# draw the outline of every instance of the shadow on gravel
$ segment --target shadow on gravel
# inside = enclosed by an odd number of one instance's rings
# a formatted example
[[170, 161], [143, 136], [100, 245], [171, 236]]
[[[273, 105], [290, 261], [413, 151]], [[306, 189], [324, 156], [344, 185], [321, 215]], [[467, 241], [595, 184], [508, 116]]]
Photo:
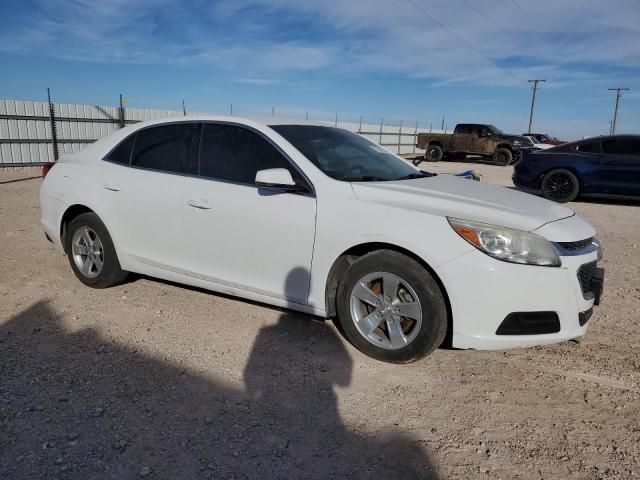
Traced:
[[[277, 324], [263, 327], [256, 339], [243, 376], [247, 386], [244, 391], [117, 343], [110, 342], [91, 329], [69, 332], [47, 302], [38, 302], [0, 326], [0, 479], [125, 479], [141, 477], [175, 479], [210, 478], [288, 478], [436, 478], [435, 470], [421, 447], [410, 436], [390, 434], [369, 438], [342, 424], [333, 387], [350, 384], [353, 362], [333, 329], [302, 314], [283, 313]], [[225, 372], [221, 370], [207, 373], [223, 380]], [[362, 410], [357, 414], [365, 423], [371, 416]]]

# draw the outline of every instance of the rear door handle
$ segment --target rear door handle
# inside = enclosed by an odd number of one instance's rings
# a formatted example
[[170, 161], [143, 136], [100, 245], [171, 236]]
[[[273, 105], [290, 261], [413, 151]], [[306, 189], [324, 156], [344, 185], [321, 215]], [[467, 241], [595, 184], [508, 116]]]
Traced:
[[116, 192], [120, 191], [121, 189], [119, 185], [115, 183], [106, 183], [102, 185], [105, 189]]
[[198, 209], [207, 210], [212, 208], [212, 206], [208, 201], [201, 199], [191, 199], [187, 201], [187, 204], [193, 207]]

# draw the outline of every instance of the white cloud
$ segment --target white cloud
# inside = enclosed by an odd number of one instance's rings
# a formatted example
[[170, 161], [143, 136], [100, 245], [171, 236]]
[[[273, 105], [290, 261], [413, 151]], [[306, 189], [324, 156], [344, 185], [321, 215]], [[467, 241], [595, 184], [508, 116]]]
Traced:
[[[68, 59], [103, 62], [170, 63], [206, 64], [232, 71], [247, 83], [264, 85], [298, 72], [323, 71], [346, 75], [369, 73], [392, 73], [428, 79], [435, 85], [469, 84], [492, 85], [514, 85], [534, 76], [548, 79], [548, 87], [586, 82], [600, 84], [614, 76], [623, 80], [629, 69], [640, 69], [640, 3], [636, 0], [618, 0], [610, 2], [599, 0], [540, 0], [535, 3], [510, 0], [413, 0], [474, 48], [469, 47], [404, 0], [222, 0], [206, 6], [183, 0], [100, 0], [36, 0], [37, 9], [20, 24], [9, 24], [0, 35], [0, 50], [22, 53], [35, 52]], [[304, 25], [323, 28], [309, 36], [305, 33]]]

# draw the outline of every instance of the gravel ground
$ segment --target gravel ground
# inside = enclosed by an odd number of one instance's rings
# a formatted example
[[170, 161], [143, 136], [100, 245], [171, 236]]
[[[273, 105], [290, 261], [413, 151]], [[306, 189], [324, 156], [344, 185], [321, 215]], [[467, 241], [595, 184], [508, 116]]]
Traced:
[[[39, 225], [37, 170], [0, 172], [0, 479], [255, 478], [497, 478], [619, 479], [640, 478], [640, 209], [640, 203], [588, 200], [570, 205], [596, 226], [605, 248], [606, 293], [583, 340], [545, 347], [497, 352], [439, 350], [421, 362], [403, 366], [383, 364], [363, 356], [343, 340], [331, 322], [217, 294], [140, 277], [112, 289], [90, 290], [75, 279], [66, 259], [46, 241]], [[483, 180], [510, 186], [511, 168], [479, 164], [441, 162], [421, 167], [443, 173], [473, 168], [483, 174]]]

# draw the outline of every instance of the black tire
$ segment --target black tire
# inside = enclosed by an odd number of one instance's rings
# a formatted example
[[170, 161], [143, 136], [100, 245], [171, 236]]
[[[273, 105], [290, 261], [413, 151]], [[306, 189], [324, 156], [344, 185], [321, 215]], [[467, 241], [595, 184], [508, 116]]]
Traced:
[[[65, 242], [65, 248], [71, 267], [78, 278], [84, 284], [93, 288], [105, 288], [121, 284], [126, 278], [129, 272], [122, 270], [114, 246], [108, 231], [98, 216], [94, 213], [83, 213], [70, 221], [66, 229]], [[96, 255], [102, 262], [102, 267], [98, 273], [96, 265], [95, 276], [89, 276], [81, 271], [74, 258], [74, 247], [73, 242], [75, 234], [85, 229], [87, 228], [95, 234], [99, 240], [101, 244], [100, 254]]]
[[[362, 256], [352, 264], [339, 284], [337, 294], [337, 309], [341, 330], [350, 342], [363, 353], [378, 360], [391, 363], [407, 363], [415, 361], [428, 355], [442, 344], [446, 334], [448, 316], [444, 295], [435, 279], [425, 268], [416, 261], [400, 253], [389, 250], [379, 250]], [[408, 286], [417, 296], [421, 310], [421, 323], [419, 328], [413, 322], [413, 328], [406, 332], [407, 338], [412, 337], [411, 341], [404, 347], [392, 349], [376, 345], [357, 329], [352, 312], [351, 295], [355, 286], [367, 275], [376, 275], [381, 272], [388, 273], [400, 278], [401, 282], [397, 288], [400, 293]], [[378, 331], [382, 332], [389, 328], [386, 321], [382, 320]], [[402, 317], [403, 322], [408, 322], [410, 329], [412, 323], [408, 318]], [[366, 307], [377, 311], [373, 307]]]
[[547, 173], [543, 178], [541, 184], [541, 190], [544, 197], [550, 200], [560, 203], [564, 203], [572, 201], [578, 197], [580, 189], [579, 181], [575, 174], [568, 170], [564, 169], [556, 169]]
[[425, 153], [425, 161], [437, 162], [443, 159], [444, 155], [443, 148], [438, 145], [428, 145], [427, 149]]
[[507, 166], [512, 163], [513, 157], [513, 153], [509, 149], [505, 148], [499, 148], [495, 150], [493, 157], [493, 161], [496, 165], [503, 166]]

